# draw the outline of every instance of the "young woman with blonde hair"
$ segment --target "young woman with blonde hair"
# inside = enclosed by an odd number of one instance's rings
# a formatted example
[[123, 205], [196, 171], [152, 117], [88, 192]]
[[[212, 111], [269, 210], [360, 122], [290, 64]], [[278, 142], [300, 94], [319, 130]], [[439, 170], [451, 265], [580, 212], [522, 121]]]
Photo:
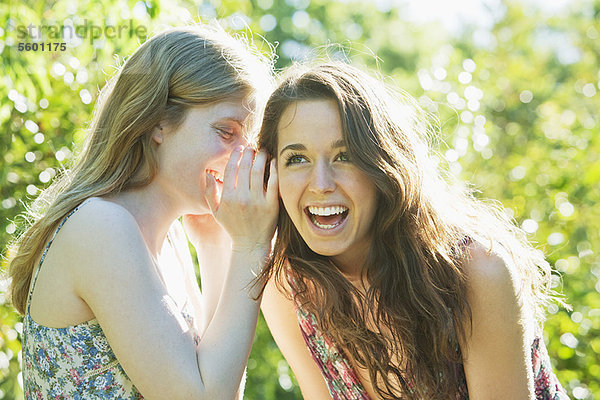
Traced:
[[260, 279], [268, 283], [261, 307], [274, 337], [293, 370], [306, 399], [532, 399], [556, 400], [568, 398], [552, 371], [541, 334], [544, 306], [552, 296], [549, 286], [550, 268], [540, 252], [531, 247], [524, 235], [504, 215], [499, 207], [477, 200], [460, 186], [443, 179], [429, 148], [425, 121], [409, 96], [391, 92], [377, 80], [349, 65], [332, 63], [309, 68], [297, 68], [288, 73], [268, 101], [258, 144], [277, 160], [281, 206], [273, 257]]
[[[72, 168], [38, 198], [28, 216], [32, 223], [18, 239], [9, 266], [13, 304], [24, 316], [23, 341], [23, 379], [26, 398], [113, 399], [231, 399], [238, 393], [253, 338], [259, 309], [257, 291], [248, 285], [266, 263], [277, 215], [276, 171], [267, 186], [262, 184], [267, 155], [244, 147], [257, 130], [270, 82], [271, 64], [217, 26], [198, 26], [166, 30], [149, 39], [130, 56], [113, 79], [103, 88], [83, 150]], [[199, 289], [185, 234], [196, 248], [201, 268], [202, 294]], [[183, 215], [183, 226], [177, 221]]]

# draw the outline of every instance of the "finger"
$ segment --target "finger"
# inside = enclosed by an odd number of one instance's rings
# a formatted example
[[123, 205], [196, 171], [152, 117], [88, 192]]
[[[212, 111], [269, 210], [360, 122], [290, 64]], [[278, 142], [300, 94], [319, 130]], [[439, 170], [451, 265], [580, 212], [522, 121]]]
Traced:
[[254, 158], [255, 152], [252, 148], [248, 147], [244, 151], [239, 165], [237, 177], [237, 183], [236, 187], [241, 188], [250, 189], [250, 175]]
[[270, 165], [270, 174], [269, 179], [267, 185], [267, 189], [266, 198], [269, 204], [277, 204], [278, 200], [278, 177], [277, 172], [276, 159], [272, 159]]
[[218, 210], [219, 200], [219, 196], [217, 187], [217, 183], [213, 175], [206, 173], [205, 180], [206, 178], [205, 197], [207, 203], [212, 214], [215, 215]]
[[240, 146], [235, 148], [231, 154], [228, 162], [226, 166], [224, 171], [223, 184], [223, 190], [233, 190], [236, 186], [236, 180], [239, 162], [244, 148]]
[[264, 180], [265, 165], [267, 160], [267, 155], [266, 151], [262, 150], [258, 152], [255, 158], [251, 173], [251, 179], [250, 186], [251, 192], [264, 196], [265, 191]]

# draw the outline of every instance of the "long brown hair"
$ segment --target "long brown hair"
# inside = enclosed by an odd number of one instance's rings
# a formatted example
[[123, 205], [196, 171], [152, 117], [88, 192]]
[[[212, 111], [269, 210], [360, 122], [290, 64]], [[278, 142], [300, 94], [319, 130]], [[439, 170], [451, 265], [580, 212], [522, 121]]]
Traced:
[[191, 107], [217, 102], [230, 98], [253, 98], [260, 110], [270, 87], [272, 62], [240, 38], [235, 40], [215, 23], [210, 25], [197, 25], [169, 29], [157, 34], [139, 47], [110, 81], [102, 89], [95, 107], [92, 122], [82, 150], [73, 168], [65, 173], [40, 195], [24, 216], [29, 225], [14, 243], [9, 255], [10, 288], [12, 303], [19, 312], [25, 313], [28, 291], [32, 277], [32, 272], [50, 236], [64, 217], [86, 198], [105, 195], [148, 185], [157, 173], [157, 159], [151, 133], [156, 124], [163, 123], [175, 129], [184, 121], [187, 110]]
[[[271, 262], [260, 278], [263, 283], [273, 277], [281, 289], [292, 279], [294, 283], [294, 302], [315, 315], [320, 328], [332, 336], [358, 364], [367, 369], [377, 392], [384, 398], [455, 398], [459, 387], [461, 355], [459, 343], [466, 335], [464, 321], [470, 321], [471, 315], [466, 295], [467, 280], [462, 267], [466, 242], [473, 238], [499, 244], [510, 252], [522, 278], [522, 295], [542, 323], [545, 304], [551, 295], [549, 287], [550, 269], [542, 254], [528, 243], [524, 234], [508, 218], [497, 203], [476, 200], [464, 186], [451, 180], [438, 166], [431, 150], [432, 128], [423, 112], [411, 97], [400, 91], [393, 91], [374, 78], [347, 64], [328, 63], [311, 68], [299, 66], [290, 70], [267, 102], [258, 145], [276, 157], [279, 120], [285, 109], [296, 102], [320, 99], [332, 99], [337, 103], [348, 153], [353, 163], [375, 183], [378, 195], [377, 211], [372, 224], [372, 244], [363, 271], [369, 289], [364, 293], [353, 286], [335, 266], [331, 259], [313, 252], [301, 237], [281, 202], [276, 243]], [[367, 321], [380, 328], [373, 331]]]

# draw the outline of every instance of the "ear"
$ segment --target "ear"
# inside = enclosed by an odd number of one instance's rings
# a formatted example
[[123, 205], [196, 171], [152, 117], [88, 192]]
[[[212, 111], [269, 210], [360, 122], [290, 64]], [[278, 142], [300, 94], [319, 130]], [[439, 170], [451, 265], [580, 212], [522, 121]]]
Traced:
[[152, 139], [155, 143], [160, 144], [164, 143], [163, 142], [163, 128], [159, 123], [154, 129], [152, 135]]

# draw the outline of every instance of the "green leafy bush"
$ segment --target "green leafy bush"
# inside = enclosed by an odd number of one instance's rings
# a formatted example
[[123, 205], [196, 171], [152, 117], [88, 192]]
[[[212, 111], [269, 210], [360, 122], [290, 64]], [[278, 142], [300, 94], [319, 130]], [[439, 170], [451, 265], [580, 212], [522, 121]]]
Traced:
[[[333, 3], [323, 0], [245, 0], [192, 2], [159, 0], [133, 1], [110, 0], [71, 2], [65, 0], [16, 2], [11, 0], [0, 4], [0, 56], [3, 68], [0, 86], [0, 245], [6, 258], [6, 246], [20, 225], [18, 217], [26, 205], [61, 169], [68, 166], [88, 124], [98, 90], [113, 71], [111, 67], [132, 51], [145, 36], [163, 24], [179, 25], [194, 20], [218, 17], [231, 31], [252, 32], [249, 37], [265, 50], [274, 42], [278, 56], [277, 67], [282, 68], [294, 61], [320, 53], [312, 49], [326, 47], [330, 58], [344, 58], [378, 71], [390, 81], [414, 95], [423, 107], [439, 116], [442, 135], [439, 149], [452, 172], [473, 183], [483, 197], [498, 199], [546, 253], [557, 272], [555, 282], [573, 308], [572, 312], [551, 305], [544, 333], [557, 375], [574, 399], [600, 398], [600, 262], [597, 254], [600, 217], [597, 205], [600, 201], [600, 141], [599, 128], [600, 2], [593, 0], [570, 2], [559, 15], [549, 15], [507, 0], [499, 5], [490, 30], [466, 26], [460, 34], [451, 36], [434, 24], [413, 24], [402, 18], [403, 6], [383, 10], [384, 2], [365, 3], [354, 0]], [[294, 378], [261, 318], [249, 364], [245, 398], [251, 399], [301, 399], [301, 395]], [[19, 370], [21, 319], [5, 301], [5, 282], [0, 289], [0, 399], [22, 399]], [[82, 26], [86, 36], [80, 41], [67, 41], [66, 51], [18, 51], [18, 43], [33, 43], [28, 26]], [[106, 26], [126, 26], [117, 37], [108, 37]], [[104, 30], [96, 39], [92, 24]]]

